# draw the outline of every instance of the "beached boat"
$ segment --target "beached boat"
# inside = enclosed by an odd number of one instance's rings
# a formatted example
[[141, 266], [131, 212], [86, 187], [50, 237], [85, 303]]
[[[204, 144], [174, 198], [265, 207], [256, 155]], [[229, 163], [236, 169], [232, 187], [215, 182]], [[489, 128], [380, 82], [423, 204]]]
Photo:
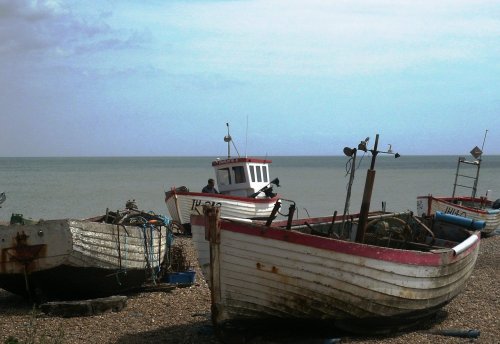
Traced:
[[[326, 322], [345, 329], [360, 332], [383, 332], [414, 325], [420, 320], [429, 317], [460, 293], [473, 270], [478, 255], [481, 223], [477, 222], [469, 227], [452, 215], [417, 218], [411, 213], [369, 212], [370, 189], [366, 189], [360, 214], [284, 220], [274, 223], [222, 218], [218, 207], [206, 206], [204, 215], [193, 215], [191, 219], [193, 240], [203, 271], [211, 290], [213, 322], [217, 325], [239, 322], [301, 321]], [[367, 186], [374, 178], [373, 161], [367, 176]]]
[[168, 245], [168, 218], [140, 211], [129, 202], [130, 207], [122, 211], [107, 211], [105, 215], [83, 220], [73, 219], [40, 220], [30, 224], [23, 224], [18, 215], [10, 224], [0, 226], [0, 287], [13, 293], [41, 299], [67, 299], [111, 295], [139, 287], [148, 281], [154, 281], [157, 275]]
[[279, 194], [274, 193], [272, 185], [280, 186], [277, 178], [271, 180], [269, 176], [271, 160], [251, 157], [231, 157], [230, 146], [232, 139], [229, 133], [224, 139], [228, 146], [228, 154], [227, 159], [216, 159], [212, 163], [215, 173], [218, 193], [191, 192], [186, 186], [172, 187], [170, 191], [165, 192], [165, 202], [170, 215], [173, 221], [181, 225], [186, 232], [190, 232], [190, 217], [191, 213], [200, 214], [201, 205], [209, 204], [219, 206], [223, 216], [258, 220], [267, 219], [272, 214], [276, 215], [278, 209], [273, 210], [280, 198]]
[[495, 201], [489, 200], [484, 197], [453, 196], [451, 197], [427, 195], [428, 196], [417, 196], [417, 212], [419, 215], [430, 214], [434, 214], [439, 211], [448, 214], [452, 214], [474, 220], [484, 221], [486, 225], [482, 231], [483, 235], [487, 236], [500, 227], [500, 198]]
[[[482, 149], [476, 147], [470, 152], [475, 160], [469, 161], [464, 157], [459, 157], [456, 172], [452, 196], [436, 196], [431, 194], [417, 197], [417, 212], [418, 216], [435, 214], [438, 211], [449, 214], [452, 214], [475, 220], [485, 221], [486, 225], [482, 231], [483, 236], [487, 236], [500, 227], [500, 198], [495, 201], [488, 199], [488, 193], [484, 196], [477, 197], [477, 187], [479, 179], [479, 175], [482, 159]], [[457, 195], [457, 188], [471, 189], [471, 196]], [[468, 168], [468, 171], [464, 172], [463, 168]], [[475, 173], [471, 176], [471, 168]], [[472, 181], [472, 185], [465, 182]]]

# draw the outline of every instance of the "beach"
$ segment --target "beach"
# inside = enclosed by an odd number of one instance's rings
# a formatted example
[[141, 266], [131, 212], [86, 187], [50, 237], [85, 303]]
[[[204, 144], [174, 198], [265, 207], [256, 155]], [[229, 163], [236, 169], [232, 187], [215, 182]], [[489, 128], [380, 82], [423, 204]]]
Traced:
[[[303, 327], [226, 331], [220, 336], [216, 335], [210, 321], [210, 292], [201, 274], [190, 239], [179, 237], [179, 241], [185, 241], [188, 255], [197, 273], [195, 284], [182, 288], [151, 288], [146, 291], [127, 294], [127, 306], [122, 310], [89, 317], [64, 318], [47, 316], [34, 309], [26, 300], [0, 289], [0, 344], [4, 344], [10, 336], [20, 343], [326, 343], [325, 339], [339, 338], [345, 343], [466, 343], [469, 339], [432, 335], [425, 331], [441, 329], [473, 329], [481, 331], [477, 343], [497, 343], [500, 336], [499, 312], [500, 266], [500, 235], [481, 239], [479, 257], [474, 270], [463, 291], [437, 314], [437, 318], [409, 332], [392, 334], [385, 337], [359, 337], [333, 330], [328, 332]], [[3, 188], [8, 196], [1, 210], [1, 221], [7, 222], [12, 214], [22, 214], [29, 219], [84, 218], [104, 213], [106, 209], [121, 209], [127, 200], [135, 198], [140, 209], [165, 215], [164, 191], [173, 186], [187, 185], [192, 191], [201, 190], [208, 176], [213, 176], [210, 157], [179, 158], [159, 157], [152, 158], [0, 158], [0, 179], [9, 184]], [[347, 178], [345, 169], [346, 157], [275, 157], [270, 176], [280, 178], [281, 187], [275, 190], [297, 203], [297, 217], [324, 215], [344, 209]], [[381, 201], [388, 201], [388, 209], [393, 211], [415, 210], [417, 195], [450, 193], [456, 166], [456, 158], [439, 156], [415, 156], [396, 159], [380, 159], [377, 165], [377, 176], [372, 201], [373, 209], [378, 208]], [[481, 170], [481, 180], [477, 194], [484, 195], [488, 189], [491, 199], [498, 199], [500, 156], [488, 156]], [[359, 167], [353, 190], [350, 209], [352, 213], [359, 211], [368, 159], [364, 159]]]
[[[17, 339], [19, 343], [210, 343], [328, 343], [339, 337], [341, 343], [465, 343], [471, 341], [478, 343], [499, 343], [500, 333], [499, 317], [500, 313], [500, 235], [481, 239], [480, 253], [473, 273], [467, 283], [464, 291], [438, 312], [435, 318], [419, 325], [410, 331], [393, 333], [383, 336], [359, 336], [330, 329], [291, 328], [267, 328], [263, 326], [260, 330], [240, 328], [217, 333], [212, 326], [210, 318], [210, 292], [207, 285], [203, 279], [189, 238], [178, 238], [185, 246], [196, 273], [195, 284], [185, 287], [159, 287], [127, 294], [127, 305], [123, 310], [92, 316], [65, 318], [48, 316], [40, 312], [24, 299], [0, 289], [0, 343], [5, 343], [9, 337]], [[480, 334], [477, 339], [453, 337], [428, 333], [435, 330], [450, 330], [449, 329], [470, 330], [478, 330]]]

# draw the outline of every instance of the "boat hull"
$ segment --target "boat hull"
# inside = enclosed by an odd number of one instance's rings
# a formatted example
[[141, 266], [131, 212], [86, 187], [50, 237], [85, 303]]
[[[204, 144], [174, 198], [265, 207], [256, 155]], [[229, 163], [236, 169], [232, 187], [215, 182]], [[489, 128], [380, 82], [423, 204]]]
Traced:
[[[500, 227], [500, 209], [493, 209], [487, 206], [492, 202], [486, 202], [483, 200], [477, 198], [465, 197], [438, 197], [430, 195], [426, 196], [421, 196], [417, 197], [417, 213], [419, 216], [426, 215], [432, 215], [438, 212], [460, 216], [474, 220], [486, 221], [486, 225], [482, 231], [483, 235], [488, 235]], [[483, 204], [483, 207], [477, 207], [477, 206]], [[477, 205], [472, 207], [473, 204]]]
[[191, 214], [200, 215], [202, 212], [201, 206], [206, 205], [217, 206], [221, 208], [221, 217], [242, 218], [256, 220], [266, 220], [271, 216], [274, 206], [279, 200], [279, 196], [268, 198], [256, 198], [231, 196], [220, 194], [213, 194], [189, 192], [183, 192], [174, 190], [166, 193], [165, 201], [171, 218], [179, 223], [183, 225], [189, 226]]
[[104, 296], [139, 287], [145, 282], [159, 269], [166, 247], [166, 227], [158, 230], [133, 226], [126, 226], [71, 219], [41, 221], [32, 225], [12, 225], [0, 227], [0, 288], [22, 295], [42, 295], [49, 298], [56, 297], [63, 298], [85, 296]]
[[[284, 319], [310, 321], [329, 321], [345, 328], [342, 324], [369, 324], [375, 319], [383, 322], [392, 323], [402, 320], [413, 323], [418, 319], [434, 313], [451, 300], [462, 290], [475, 265], [479, 248], [479, 231], [459, 252], [449, 249], [426, 252], [392, 249], [316, 236], [304, 233], [233, 221], [220, 221], [216, 235], [210, 232], [216, 229], [205, 227], [206, 219], [202, 216], [192, 216], [193, 242], [198, 251], [200, 263], [211, 288], [214, 311], [211, 316], [217, 324], [233, 321], [264, 319]], [[209, 253], [198, 248], [203, 246], [202, 237], [211, 237]]]
[[18, 295], [25, 297], [33, 297], [40, 300], [63, 299], [78, 299], [92, 297], [103, 297], [133, 290], [140, 287], [147, 279], [147, 271], [139, 269], [116, 271], [111, 271], [107, 269], [74, 267], [74, 266], [61, 265], [54, 268], [41, 271], [37, 271], [29, 274], [28, 281], [29, 289], [26, 289], [26, 280], [24, 275], [18, 274], [14, 274], [6, 275], [1, 278], [1, 288]]

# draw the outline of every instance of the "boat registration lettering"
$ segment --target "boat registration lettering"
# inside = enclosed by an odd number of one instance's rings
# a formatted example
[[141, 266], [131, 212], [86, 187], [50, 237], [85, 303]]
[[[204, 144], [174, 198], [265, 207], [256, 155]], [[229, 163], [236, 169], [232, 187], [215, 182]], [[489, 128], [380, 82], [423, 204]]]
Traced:
[[192, 205], [191, 210], [197, 209], [195, 208], [202, 205], [210, 205], [216, 207], [221, 207], [222, 204], [219, 202], [211, 201], [207, 201], [203, 202], [202, 200], [197, 199], [193, 199], [192, 201]]
[[458, 216], [467, 217], [467, 213], [465, 211], [461, 211], [452, 207], [446, 207], [444, 213]]

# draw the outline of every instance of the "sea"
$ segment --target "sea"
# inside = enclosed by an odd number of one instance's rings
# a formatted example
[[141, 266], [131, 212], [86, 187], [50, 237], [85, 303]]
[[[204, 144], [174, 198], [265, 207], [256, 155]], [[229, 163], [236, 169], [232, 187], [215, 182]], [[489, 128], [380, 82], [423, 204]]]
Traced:
[[[191, 191], [200, 191], [214, 173], [211, 162], [218, 157], [41, 157], [26, 158], [2, 157], [0, 161], [0, 192], [5, 192], [7, 198], [0, 206], [0, 222], [9, 221], [12, 214], [22, 214], [24, 218], [39, 219], [86, 218], [102, 214], [109, 210], [123, 209], [127, 200], [135, 200], [139, 209], [169, 216], [164, 201], [164, 193], [174, 187], [185, 186]], [[365, 180], [373, 158], [370, 153], [364, 155], [358, 154], [354, 165], [347, 156], [287, 156], [265, 157], [272, 160], [270, 168], [270, 179], [278, 178], [281, 186], [273, 188], [285, 199], [295, 202], [297, 210], [296, 217], [321, 216], [330, 216], [336, 211], [341, 215], [346, 208], [351, 214], [359, 212], [365, 188]], [[458, 156], [402, 156], [396, 159], [392, 156], [378, 155], [374, 161], [375, 178], [370, 203], [370, 210], [380, 210], [384, 201], [387, 211], [416, 211], [416, 198], [420, 195], [452, 195], [457, 168]], [[494, 200], [500, 198], [500, 156], [483, 156], [479, 174], [477, 194]], [[477, 169], [473, 165], [460, 168], [459, 185], [472, 186]], [[350, 201], [346, 207], [347, 195], [351, 169], [355, 165]], [[456, 195], [470, 195], [472, 190], [464, 187], [457, 187]], [[473, 157], [465, 157], [472, 161]]]

